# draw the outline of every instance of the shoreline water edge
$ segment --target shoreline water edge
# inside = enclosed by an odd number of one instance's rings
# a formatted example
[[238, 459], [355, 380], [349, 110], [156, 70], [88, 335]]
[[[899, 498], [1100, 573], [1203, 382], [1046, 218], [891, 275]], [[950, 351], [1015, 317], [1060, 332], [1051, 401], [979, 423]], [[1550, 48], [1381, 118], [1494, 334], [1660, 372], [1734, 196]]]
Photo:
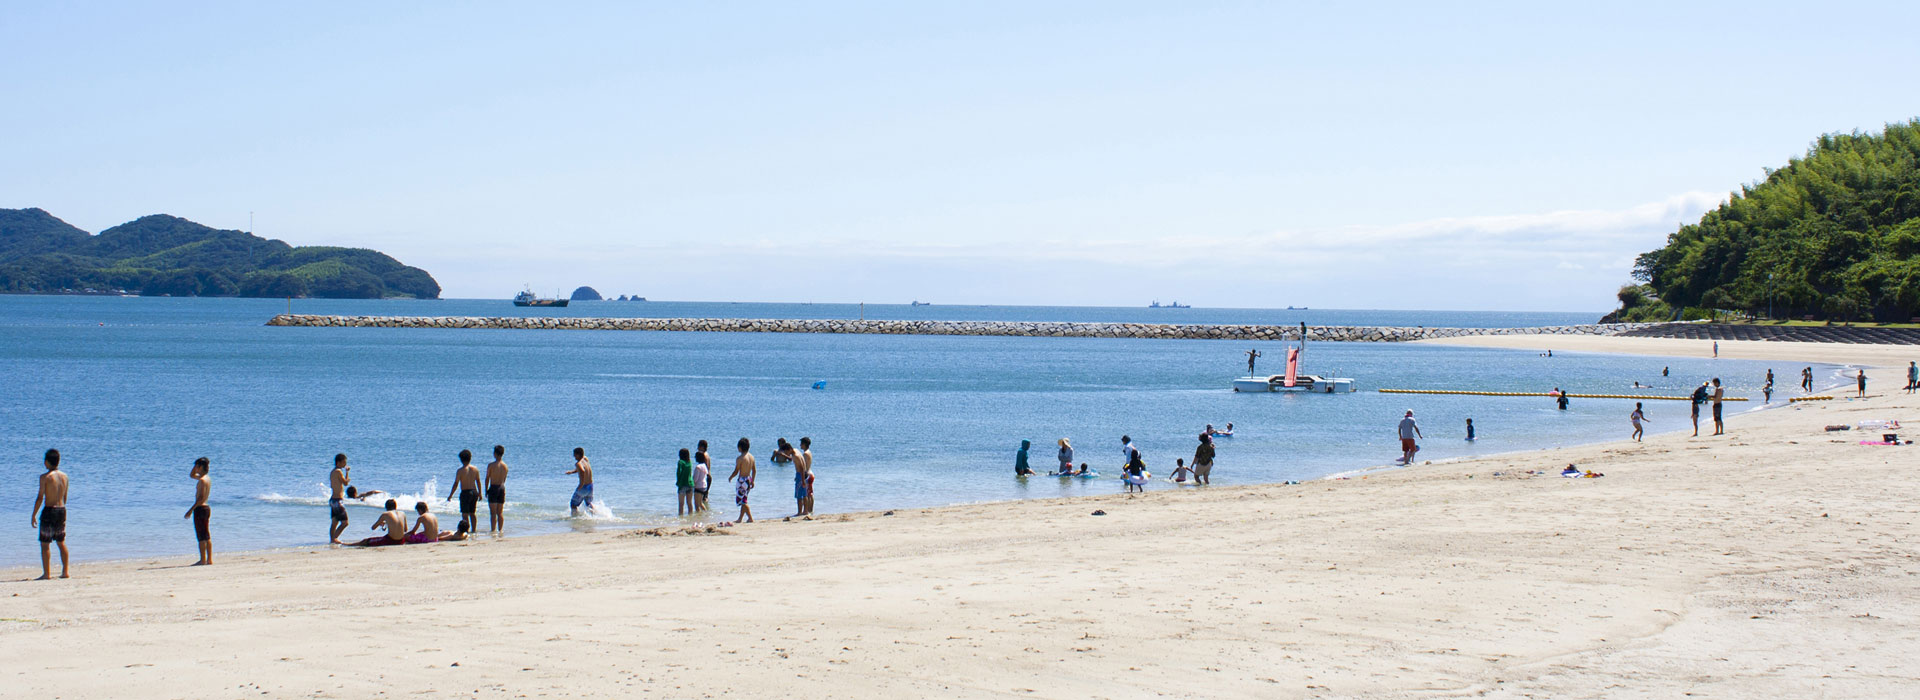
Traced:
[[[226, 554], [214, 568], [150, 559], [88, 564], [62, 583], [0, 582], [10, 610], [0, 625], [0, 652], [20, 660], [17, 691], [74, 698], [219, 695], [219, 689], [346, 696], [453, 688], [482, 697], [567, 693], [600, 696], [638, 692], [818, 695], [937, 694], [953, 697], [1123, 695], [1158, 692], [1217, 697], [1610, 697], [1609, 687], [1651, 695], [1904, 697], [1920, 685], [1908, 660], [1920, 644], [1900, 631], [1920, 621], [1910, 538], [1920, 486], [1895, 447], [1872, 447], [1822, 425], [1915, 417], [1920, 397], [1900, 390], [1908, 347], [1779, 347], [1725, 342], [1723, 357], [1791, 356], [1871, 368], [1868, 398], [1804, 403], [1741, 415], [1722, 437], [1681, 433], [1435, 463], [1357, 478], [824, 515], [815, 521], [525, 537], [350, 552], [315, 549]], [[1681, 348], [1649, 339], [1597, 338], [1578, 351], [1665, 354]], [[188, 624], [200, 639], [250, 641], [207, 648], [145, 643]], [[416, 614], [437, 622], [432, 640], [378, 633]], [[1604, 478], [1560, 479], [1566, 463]]]

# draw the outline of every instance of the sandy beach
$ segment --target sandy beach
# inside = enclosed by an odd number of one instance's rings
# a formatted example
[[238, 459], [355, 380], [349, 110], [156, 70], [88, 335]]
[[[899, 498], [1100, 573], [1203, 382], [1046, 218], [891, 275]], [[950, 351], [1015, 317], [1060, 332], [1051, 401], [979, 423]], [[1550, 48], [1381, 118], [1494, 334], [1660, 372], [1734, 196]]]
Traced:
[[[1920, 436], [1920, 398], [1899, 391], [1916, 348], [1723, 341], [1720, 356], [1869, 365], [1870, 399], [1815, 402], [1737, 416], [1726, 436], [1657, 435], [1644, 443], [1618, 442], [1400, 469], [1342, 481], [1153, 490], [1144, 495], [1008, 502], [758, 523], [696, 532], [599, 532], [358, 551], [331, 549], [219, 554], [217, 567], [188, 568], [191, 558], [78, 564], [72, 581], [28, 582], [38, 569], [0, 570], [0, 696], [25, 698], [424, 697], [1501, 697], [1913, 697], [1920, 694], [1920, 569], [1914, 539], [1920, 492], [1909, 447], [1860, 446], [1882, 431], [1825, 433], [1822, 425], [1906, 418]], [[1503, 335], [1426, 342], [1697, 357], [1710, 351], [1705, 341]], [[1687, 421], [1684, 403], [1648, 407], [1655, 430]], [[1596, 480], [1533, 476], [1571, 463], [1607, 475]], [[1799, 367], [1781, 364], [1778, 399], [1793, 395]], [[1618, 401], [1623, 439], [1632, 404]]]

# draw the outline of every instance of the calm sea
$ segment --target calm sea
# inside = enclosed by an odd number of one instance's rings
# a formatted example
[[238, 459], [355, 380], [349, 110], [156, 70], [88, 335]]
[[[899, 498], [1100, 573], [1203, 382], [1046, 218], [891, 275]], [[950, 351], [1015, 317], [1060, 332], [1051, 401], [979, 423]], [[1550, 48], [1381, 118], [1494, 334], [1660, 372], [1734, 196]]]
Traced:
[[[1402, 410], [1414, 409], [1428, 437], [1421, 458], [1440, 459], [1624, 438], [1630, 403], [1579, 399], [1564, 413], [1546, 399], [1382, 395], [1377, 388], [1448, 388], [1505, 391], [1627, 392], [1635, 380], [1681, 394], [1702, 379], [1719, 375], [1736, 395], [1755, 394], [1769, 365], [1779, 375], [1777, 400], [1793, 394], [1800, 366], [1697, 358], [1653, 358], [1384, 344], [1313, 343], [1305, 356], [1309, 372], [1356, 377], [1363, 391], [1346, 396], [1246, 395], [1229, 392], [1250, 343], [1220, 341], [606, 332], [271, 328], [261, 324], [288, 304], [277, 300], [0, 296], [0, 462], [0, 512], [18, 527], [0, 541], [0, 566], [37, 562], [37, 545], [25, 522], [44, 449], [58, 447], [72, 479], [70, 543], [79, 559], [193, 555], [188, 468], [196, 456], [213, 460], [215, 546], [229, 550], [322, 544], [326, 538], [325, 479], [335, 452], [350, 454], [355, 484], [429, 501], [449, 530], [456, 519], [444, 499], [462, 447], [484, 456], [501, 443], [511, 466], [509, 528], [515, 535], [672, 523], [675, 453], [705, 438], [724, 476], [739, 437], [752, 437], [763, 470], [754, 506], [762, 519], [792, 513], [791, 472], [765, 460], [777, 437], [815, 441], [818, 510], [823, 513], [1119, 492], [1117, 479], [1013, 479], [1010, 468], [1021, 439], [1034, 440], [1032, 464], [1043, 471], [1053, 466], [1057, 438], [1070, 438], [1078, 457], [1110, 475], [1117, 473], [1120, 435], [1132, 435], [1158, 476], [1192, 451], [1203, 425], [1235, 423], [1237, 435], [1221, 441], [1214, 478], [1220, 485], [1307, 479], [1387, 463], [1397, 456], [1394, 426]], [[296, 313], [368, 314], [890, 318], [1503, 327], [1591, 322], [1595, 314], [1231, 309], [1191, 309], [595, 302], [544, 312], [492, 300], [392, 301], [295, 300]], [[587, 449], [605, 510], [591, 517], [568, 519], [570, 450]], [[1657, 402], [1647, 408], [1655, 431], [1679, 429], [1686, 421], [1685, 404]], [[351, 537], [366, 537], [378, 508], [355, 504]], [[713, 499], [723, 520], [733, 518], [732, 498], [720, 488]], [[1476, 444], [1462, 440], [1469, 416], [1480, 432]], [[1824, 381], [1838, 368], [1816, 367]]]

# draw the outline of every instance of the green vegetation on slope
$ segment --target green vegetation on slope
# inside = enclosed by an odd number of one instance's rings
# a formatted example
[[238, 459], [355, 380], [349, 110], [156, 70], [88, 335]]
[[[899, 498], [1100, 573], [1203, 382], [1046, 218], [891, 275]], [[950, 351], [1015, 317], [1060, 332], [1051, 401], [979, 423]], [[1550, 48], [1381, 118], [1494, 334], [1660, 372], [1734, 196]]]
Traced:
[[1622, 309], [1609, 318], [1672, 317], [1674, 309], [1696, 308], [1734, 310], [1792, 318], [1807, 316], [1845, 320], [1868, 317], [1884, 321], [1904, 321], [1920, 315], [1920, 119], [1889, 125], [1881, 134], [1830, 134], [1819, 137], [1807, 154], [1733, 194], [1728, 202], [1668, 237], [1667, 245], [1638, 257], [1633, 276], [1645, 285], [1621, 289]]
[[91, 235], [39, 209], [0, 210], [0, 292], [32, 293], [86, 290], [124, 290], [145, 295], [362, 298], [404, 297], [439, 298], [440, 286], [426, 271], [405, 265], [375, 250], [332, 247], [294, 247], [239, 231], [215, 229], [173, 216], [152, 215]]

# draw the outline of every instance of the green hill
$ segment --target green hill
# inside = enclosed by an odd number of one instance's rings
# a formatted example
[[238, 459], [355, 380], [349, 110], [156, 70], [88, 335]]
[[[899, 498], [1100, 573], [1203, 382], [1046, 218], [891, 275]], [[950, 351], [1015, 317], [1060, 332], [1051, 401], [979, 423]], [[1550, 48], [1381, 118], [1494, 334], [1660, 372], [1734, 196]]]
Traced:
[[437, 299], [441, 289], [431, 275], [374, 250], [318, 246], [300, 247], [238, 231], [214, 229], [176, 216], [151, 215], [91, 235], [39, 209], [0, 209], [0, 292], [26, 293], [91, 290], [122, 290], [147, 295], [360, 298], [408, 297]]
[[1738, 310], [1789, 318], [1808, 316], [1847, 320], [1868, 317], [1883, 321], [1905, 321], [1920, 314], [1920, 119], [1888, 125], [1883, 132], [1822, 135], [1805, 155], [1732, 194], [1729, 201], [1668, 237], [1667, 245], [1638, 257], [1633, 275], [1641, 284], [1621, 289], [1622, 308], [1608, 318], [1647, 320], [1672, 317], [1676, 309]]

